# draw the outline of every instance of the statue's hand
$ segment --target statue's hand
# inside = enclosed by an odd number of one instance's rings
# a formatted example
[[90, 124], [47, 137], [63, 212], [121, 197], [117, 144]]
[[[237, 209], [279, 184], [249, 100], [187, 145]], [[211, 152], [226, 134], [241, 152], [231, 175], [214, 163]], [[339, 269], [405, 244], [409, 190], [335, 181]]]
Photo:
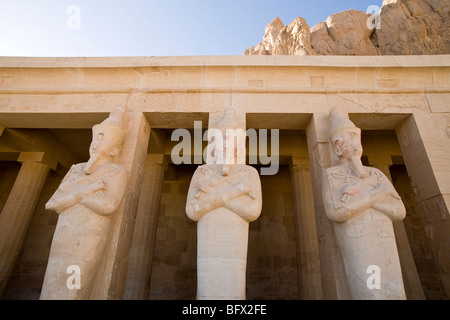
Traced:
[[345, 203], [349, 201], [351, 197], [361, 192], [361, 190], [355, 186], [351, 185], [349, 185], [344, 188], [343, 195], [341, 199], [341, 201]]
[[381, 198], [382, 196], [383, 198], [391, 195], [393, 191], [392, 189], [389, 185], [382, 183], [380, 183], [376, 188], [380, 194]]
[[103, 180], [102, 178], [96, 180], [91, 184], [89, 186], [86, 190], [85, 195], [87, 195], [94, 192], [102, 190], [106, 190], [106, 185]]
[[380, 184], [370, 191], [370, 195], [371, 205], [372, 206], [378, 202], [379, 202], [393, 194], [393, 190], [391, 187], [384, 183], [380, 183]]
[[221, 196], [224, 202], [225, 203], [236, 198], [250, 193], [251, 189], [248, 184], [241, 182], [239, 182], [230, 189], [223, 193]]
[[351, 196], [353, 196], [359, 193], [360, 193], [361, 190], [358, 188], [351, 185], [347, 186], [344, 190], [344, 194]]
[[250, 191], [250, 190], [249, 186], [241, 182], [239, 182], [235, 187], [239, 190], [244, 194], [249, 193]]

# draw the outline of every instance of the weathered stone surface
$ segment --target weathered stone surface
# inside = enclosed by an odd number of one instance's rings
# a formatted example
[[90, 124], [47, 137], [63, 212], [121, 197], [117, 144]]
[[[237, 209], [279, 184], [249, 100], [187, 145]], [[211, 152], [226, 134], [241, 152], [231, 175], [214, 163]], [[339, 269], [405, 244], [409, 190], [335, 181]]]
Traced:
[[245, 54], [250, 55], [272, 55], [270, 54], [279, 55], [314, 55], [318, 54], [311, 47], [310, 33], [309, 26], [304, 18], [298, 17], [287, 26], [286, 27], [278, 16], [273, 21], [266, 26], [265, 30], [265, 34], [263, 38], [263, 42], [254, 47], [247, 49]]
[[313, 35], [311, 42], [312, 46], [314, 46], [315, 50], [320, 53], [326, 55], [332, 55], [336, 50], [336, 46], [335, 42], [332, 38], [328, 30], [327, 22], [320, 22], [311, 28], [311, 35]]
[[381, 10], [381, 28], [375, 32], [375, 39], [383, 55], [403, 55], [444, 54], [450, 53], [450, 2], [446, 1], [432, 0], [384, 0]]
[[251, 47], [244, 52], [245, 55], [368, 55], [419, 55], [446, 54], [450, 53], [450, 2], [435, 0], [385, 0], [381, 8], [379, 19], [364, 12], [352, 9], [331, 15], [325, 22], [318, 23], [310, 29], [304, 18], [299, 17], [285, 27], [280, 18], [275, 18], [266, 28], [262, 42], [255, 47]]
[[[246, 299], [246, 271], [248, 244], [249, 222], [255, 221], [261, 213], [262, 205], [261, 183], [258, 173], [255, 168], [238, 162], [238, 147], [231, 148], [215, 139], [213, 163], [199, 166], [193, 175], [187, 196], [186, 207], [186, 213], [191, 220], [198, 221], [197, 228], [197, 299], [201, 300], [220, 299]], [[230, 108], [225, 110], [224, 115], [217, 124], [217, 129], [228, 139], [232, 139], [233, 131], [239, 129], [239, 123], [235, 116], [235, 110]]]
[[[62, 300], [89, 299], [95, 280], [107, 243], [111, 222], [110, 216], [116, 211], [125, 193], [127, 185], [127, 169], [115, 162], [116, 155], [120, 153], [125, 136], [124, 126], [126, 117], [124, 109], [117, 109], [110, 117], [92, 128], [93, 138], [89, 151], [90, 157], [89, 162], [74, 165], [70, 170], [55, 193], [46, 205], [46, 209], [54, 211], [59, 214], [58, 222], [53, 239], [48, 263], [40, 298], [44, 300]], [[78, 284], [77, 290], [67, 284], [67, 272], [71, 273], [77, 269], [84, 282]]]
[[[361, 131], [349, 120], [347, 115], [334, 107], [330, 113], [330, 118], [328, 129], [331, 144], [335, 154], [339, 160], [339, 164], [328, 168], [323, 173], [322, 189], [324, 206], [328, 218], [333, 221], [335, 234], [344, 264], [345, 270], [352, 299], [406, 299], [399, 256], [393, 226], [393, 221], [400, 221], [404, 219], [406, 211], [401, 199], [389, 180], [380, 170], [365, 166], [361, 163], [362, 148], [360, 135]], [[367, 278], [367, 273], [371, 273], [375, 270], [383, 270], [383, 280], [377, 281], [377, 290], [371, 287]]]
[[[106, 58], [86, 58], [82, 61], [5, 57], [0, 58], [1, 73], [13, 79], [9, 87], [0, 88], [0, 122], [6, 128], [0, 138], [0, 208], [6, 200], [19, 170], [16, 161], [18, 152], [45, 152], [49, 143], [41, 143], [43, 137], [51, 132], [59, 140], [51, 145], [87, 150], [91, 140], [91, 126], [105, 118], [113, 106], [124, 104], [129, 96], [127, 117], [129, 124], [120, 164], [126, 166], [129, 178], [126, 201], [113, 216], [112, 233], [98, 275], [100, 291], [93, 297], [120, 298], [127, 267], [134, 264], [128, 253], [138, 220], [134, 223], [133, 201], [139, 197], [139, 185], [149, 173], [143, 174], [146, 152], [163, 152], [168, 160], [175, 141], [170, 140], [170, 131], [179, 128], [192, 128], [194, 120], [202, 120], [205, 128], [216, 128], [224, 107], [235, 106], [243, 128], [280, 129], [280, 173], [262, 178], [263, 211], [258, 220], [249, 224], [247, 266], [247, 299], [301, 299], [307, 288], [298, 286], [297, 273], [302, 277], [302, 285], [314, 282], [316, 264], [299, 265], [303, 262], [317, 261], [312, 241], [318, 245], [320, 272], [324, 299], [347, 299], [347, 279], [337, 246], [333, 223], [326, 217], [322, 199], [321, 171], [331, 165], [332, 152], [328, 144], [326, 120], [330, 109], [335, 105], [342, 107], [352, 120], [370, 139], [363, 140], [365, 162], [369, 165], [374, 157], [391, 159], [397, 165], [404, 167], [404, 178], [411, 188], [408, 206], [415, 205], [406, 228], [421, 282], [427, 299], [449, 298], [450, 286], [448, 255], [450, 193], [449, 146], [450, 111], [447, 107], [449, 96], [450, 55], [430, 56], [275, 56], [261, 57], [239, 56], [165, 57], [126, 57], [111, 61]], [[186, 218], [185, 209], [188, 187], [196, 166], [170, 164], [165, 176], [155, 243], [150, 294], [151, 299], [194, 299], [196, 290], [197, 224]], [[39, 298], [56, 220], [43, 207], [62, 180], [57, 179], [44, 188], [30, 229], [22, 247], [23, 251], [8, 283], [8, 289], [2, 298]], [[317, 232], [317, 239], [303, 232], [312, 229], [296, 220], [293, 200], [298, 196], [302, 205], [309, 208], [306, 197], [292, 189], [288, 162], [294, 156], [309, 159]], [[166, 139], [149, 137], [150, 127], [165, 135]], [[1, 241], [7, 240], [7, 233], [0, 233]], [[128, 92], [142, 90], [134, 95]], [[89, 160], [87, 155], [80, 162]]]
[[[378, 55], [379, 53], [377, 49], [371, 41], [371, 35], [373, 31], [367, 27], [367, 19], [371, 16], [361, 11], [353, 10], [348, 10], [329, 16], [325, 23], [314, 26], [311, 32], [311, 39], [312, 47], [320, 54], [349, 55]], [[328, 54], [327, 45], [334, 49]]]

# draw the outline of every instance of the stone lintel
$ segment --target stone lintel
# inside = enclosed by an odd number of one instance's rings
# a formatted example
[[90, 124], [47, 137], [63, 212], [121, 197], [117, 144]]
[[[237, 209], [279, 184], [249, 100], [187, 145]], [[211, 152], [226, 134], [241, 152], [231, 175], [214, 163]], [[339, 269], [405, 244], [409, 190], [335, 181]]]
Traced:
[[310, 168], [310, 160], [308, 157], [292, 156], [289, 162], [289, 165], [292, 166], [301, 166], [301, 168], [305, 170], [309, 170]]
[[384, 165], [388, 166], [388, 167], [393, 165], [392, 157], [390, 155], [384, 154], [380, 155], [374, 154], [370, 154], [372, 155], [367, 155], [368, 161], [370, 165]]
[[161, 56], [151, 57], [141, 56], [119, 57], [0, 57], [0, 67], [7, 68], [88, 68], [96, 67], [109, 68], [127, 67], [130, 68], [139, 67], [143, 68], [147, 67], [158, 68], [171, 66], [186, 67], [200, 66], [202, 67], [209, 66], [213, 67], [220, 66], [304, 66], [335, 67], [333, 66], [349, 67], [379, 67], [394, 68], [415, 67], [419, 66], [424, 67], [432, 67], [436, 66], [445, 67], [449, 67], [448, 55], [415, 55], [393, 56], [303, 56], [276, 55], [262, 56], [228, 55], [215, 55], [205, 56], [202, 55], [198, 56]]
[[45, 164], [49, 166], [52, 170], [56, 170], [58, 163], [59, 162], [44, 152], [21, 152], [17, 160], [17, 161], [22, 163], [31, 161], [32, 162], [37, 162]]
[[[6, 128], [1, 139], [5, 138], [4, 146], [8, 147], [9, 151], [22, 153], [26, 154], [31, 153], [42, 154], [46, 154], [45, 158], [39, 155], [31, 156], [31, 160], [24, 160], [27, 161], [34, 161], [41, 162], [48, 158], [54, 159], [49, 161], [48, 165], [54, 165], [53, 170], [56, 170], [57, 163], [61, 164], [64, 168], [68, 169], [73, 164], [83, 162], [81, 157], [75, 153], [66, 145], [58, 141], [56, 137], [47, 130], [29, 129], [16, 129]], [[25, 155], [25, 159], [29, 159], [30, 156]], [[35, 156], [39, 160], [33, 160]]]

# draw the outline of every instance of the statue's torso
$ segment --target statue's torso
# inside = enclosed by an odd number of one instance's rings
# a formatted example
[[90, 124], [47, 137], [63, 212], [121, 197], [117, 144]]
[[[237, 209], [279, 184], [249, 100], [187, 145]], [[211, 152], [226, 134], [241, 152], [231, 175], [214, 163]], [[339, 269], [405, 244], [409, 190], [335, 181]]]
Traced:
[[[353, 299], [371, 299], [375, 297], [383, 299], [404, 299], [404, 292], [401, 271], [392, 220], [387, 216], [371, 207], [360, 212], [351, 218], [343, 222], [334, 222], [334, 228], [335, 234], [343, 260]], [[360, 192], [369, 192], [379, 184], [386, 183], [386, 179], [380, 171], [374, 168], [365, 167], [367, 177], [363, 179], [356, 178], [338, 167], [329, 168], [326, 173], [333, 199], [332, 200], [336, 209], [340, 208], [348, 201], [350, 196], [345, 194], [346, 187], [358, 188]], [[370, 266], [378, 266], [382, 272], [381, 284], [383, 289], [370, 289], [366, 282], [370, 275], [367, 271]]]

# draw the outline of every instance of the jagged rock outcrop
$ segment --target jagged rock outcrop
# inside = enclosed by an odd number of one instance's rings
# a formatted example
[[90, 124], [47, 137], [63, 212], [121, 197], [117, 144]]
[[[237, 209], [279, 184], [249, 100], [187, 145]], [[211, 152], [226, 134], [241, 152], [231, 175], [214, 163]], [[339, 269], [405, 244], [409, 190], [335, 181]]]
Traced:
[[271, 23], [266, 26], [263, 42], [247, 50], [245, 54], [274, 55], [316, 55], [317, 53], [311, 48], [310, 31], [309, 26], [303, 18], [298, 17], [287, 26], [286, 27], [278, 16]]
[[378, 55], [379, 51], [376, 46], [371, 42], [371, 36], [375, 30], [367, 28], [367, 21], [370, 16], [364, 12], [355, 10], [348, 10], [330, 16], [325, 22], [315, 25], [311, 31], [311, 44], [315, 51], [320, 54], [325, 55]]
[[286, 27], [278, 16], [266, 26], [263, 41], [255, 47], [251, 47], [243, 53], [247, 55], [387, 55], [450, 54], [450, 1], [446, 0], [384, 0], [378, 19], [362, 11], [352, 10], [345, 11], [331, 15], [325, 22], [318, 23], [310, 29], [304, 18], [298, 17]]

